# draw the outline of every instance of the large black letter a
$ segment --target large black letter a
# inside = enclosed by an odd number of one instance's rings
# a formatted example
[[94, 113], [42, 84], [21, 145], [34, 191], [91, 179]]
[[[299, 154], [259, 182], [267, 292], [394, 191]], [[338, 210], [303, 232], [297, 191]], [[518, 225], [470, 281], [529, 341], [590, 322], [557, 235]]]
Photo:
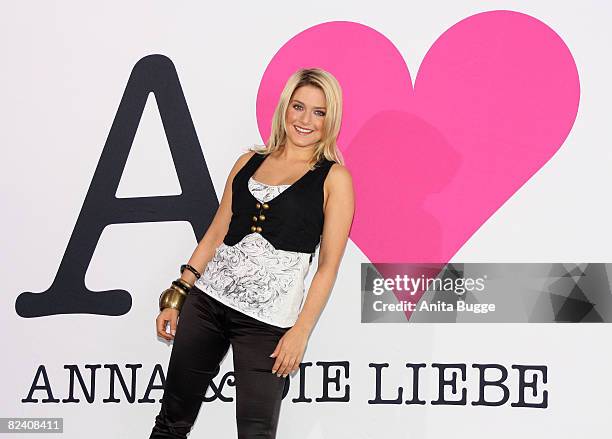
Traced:
[[[218, 201], [175, 68], [170, 59], [161, 55], [150, 55], [138, 61], [132, 71], [88, 191], [54, 281], [47, 291], [40, 293], [24, 292], [18, 296], [15, 305], [17, 314], [23, 317], [34, 317], [72, 313], [84, 313], [116, 316], [127, 313], [131, 307], [131, 296], [126, 290], [114, 290], [98, 292], [89, 291], [85, 286], [84, 277], [103, 229], [109, 224], [172, 221], [182, 220], [191, 222], [198, 243], [206, 231], [218, 207]], [[183, 194], [172, 196], [142, 197], [119, 199], [115, 195], [150, 91], [155, 94], [164, 128]], [[142, 267], [135, 267], [135, 273]]]

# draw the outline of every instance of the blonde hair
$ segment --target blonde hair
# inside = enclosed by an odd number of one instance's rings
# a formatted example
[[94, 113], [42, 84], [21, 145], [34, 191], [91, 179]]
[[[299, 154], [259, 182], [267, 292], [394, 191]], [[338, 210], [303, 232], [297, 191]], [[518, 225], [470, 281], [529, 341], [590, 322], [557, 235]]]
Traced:
[[310, 85], [318, 88], [324, 93], [326, 101], [326, 112], [320, 141], [316, 144], [312, 159], [309, 163], [312, 170], [315, 164], [324, 157], [329, 160], [344, 164], [344, 160], [336, 142], [340, 128], [342, 116], [342, 92], [339, 83], [331, 73], [318, 68], [302, 68], [291, 75], [282, 91], [272, 119], [271, 133], [265, 145], [255, 145], [251, 150], [264, 155], [269, 154], [281, 148], [287, 140], [287, 130], [285, 122], [285, 116], [294, 92], [299, 88], [306, 85]]

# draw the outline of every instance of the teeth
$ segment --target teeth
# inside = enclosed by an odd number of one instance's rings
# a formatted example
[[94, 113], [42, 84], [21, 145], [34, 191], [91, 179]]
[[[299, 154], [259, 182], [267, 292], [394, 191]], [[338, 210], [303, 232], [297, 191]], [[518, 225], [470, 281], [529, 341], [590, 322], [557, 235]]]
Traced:
[[293, 126], [295, 127], [297, 131], [304, 133], [309, 133], [313, 131], [311, 130], [305, 130], [297, 126]]

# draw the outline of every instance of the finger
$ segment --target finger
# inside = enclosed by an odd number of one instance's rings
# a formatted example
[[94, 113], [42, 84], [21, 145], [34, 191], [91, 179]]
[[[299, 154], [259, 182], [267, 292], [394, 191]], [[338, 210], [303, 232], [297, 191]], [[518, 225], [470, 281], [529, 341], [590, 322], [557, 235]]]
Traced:
[[158, 336], [166, 340], [170, 340], [170, 338], [169, 338], [167, 333], [164, 331], [158, 331]]
[[277, 344], [276, 347], [270, 357], [276, 357], [276, 360], [272, 368], [272, 372], [273, 374], [280, 365], [279, 359], [278, 357], [281, 351], [282, 341], [282, 337]]
[[277, 356], [279, 351], [279, 346], [281, 345], [277, 344], [276, 348], [274, 350], [269, 356], [269, 357], [273, 357]]
[[290, 357], [289, 354], [286, 354], [281, 364], [281, 366], [277, 372], [277, 375], [280, 376], [284, 376], [287, 372], [287, 367], [290, 361]]
[[297, 372], [300, 368], [301, 363], [302, 359], [302, 356], [298, 356], [296, 359], [292, 372]]
[[166, 327], [167, 320], [161, 317], [158, 317], [157, 324], [157, 332], [160, 337], [166, 340], [171, 340], [165, 329]]
[[273, 367], [272, 369], [272, 373], [276, 373], [277, 374], [279, 373], [279, 369], [282, 365], [285, 355], [284, 351], [282, 350], [281, 350], [277, 357]]
[[287, 376], [293, 371], [295, 363], [295, 357], [296, 356], [292, 357], [290, 361], [288, 362], [284, 376], [285, 377]]
[[296, 368], [297, 363], [298, 365], [297, 357], [296, 357], [293, 362], [290, 363], [288, 367], [288, 374], [295, 372]]
[[172, 335], [173, 338], [176, 334], [177, 324], [177, 320], [176, 318], [172, 318], [170, 321], [170, 332]]
[[160, 317], [162, 316], [158, 316], [156, 320], [156, 331], [158, 336], [162, 336], [163, 324], [163, 319]]

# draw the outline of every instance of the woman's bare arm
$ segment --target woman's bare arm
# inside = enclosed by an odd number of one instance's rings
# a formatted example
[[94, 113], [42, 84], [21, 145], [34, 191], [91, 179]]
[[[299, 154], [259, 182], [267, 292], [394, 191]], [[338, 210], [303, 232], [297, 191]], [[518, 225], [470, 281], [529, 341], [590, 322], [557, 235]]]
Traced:
[[[231, 206], [232, 198], [232, 183], [235, 175], [246, 163], [255, 152], [250, 151], [241, 155], [236, 161], [227, 178], [222, 198], [217, 211], [212, 221], [205, 234], [197, 246], [188, 262], [188, 264], [194, 267], [199, 273], [203, 273], [205, 268], [214, 255], [217, 248], [223, 240], [228, 230], [232, 214]], [[195, 284], [196, 276], [186, 269], [180, 277], [191, 285]]]
[[310, 286], [305, 303], [294, 326], [303, 328], [310, 334], [328, 299], [336, 279], [340, 263], [346, 247], [354, 213], [354, 195], [352, 178], [347, 168], [340, 164], [334, 164], [329, 172], [326, 182], [329, 188], [328, 197], [324, 211], [324, 226], [319, 250], [318, 267]]
[[[246, 163], [254, 153], [250, 151], [239, 157], [230, 172], [226, 182], [222, 198], [216, 213], [203, 238], [201, 239], [188, 262], [188, 264], [194, 267], [199, 273], [203, 273], [205, 268], [214, 255], [217, 248], [223, 240], [230, 224], [232, 213], [231, 209], [232, 193], [232, 183], [235, 175]], [[165, 307], [159, 314], [156, 319], [156, 332], [158, 336], [166, 340], [170, 341], [174, 339], [179, 318], [179, 310], [171, 307]], [[180, 278], [192, 285], [195, 284], [196, 278], [194, 274], [189, 270], [184, 270]], [[166, 332], [168, 324], [170, 327], [170, 333]]]

